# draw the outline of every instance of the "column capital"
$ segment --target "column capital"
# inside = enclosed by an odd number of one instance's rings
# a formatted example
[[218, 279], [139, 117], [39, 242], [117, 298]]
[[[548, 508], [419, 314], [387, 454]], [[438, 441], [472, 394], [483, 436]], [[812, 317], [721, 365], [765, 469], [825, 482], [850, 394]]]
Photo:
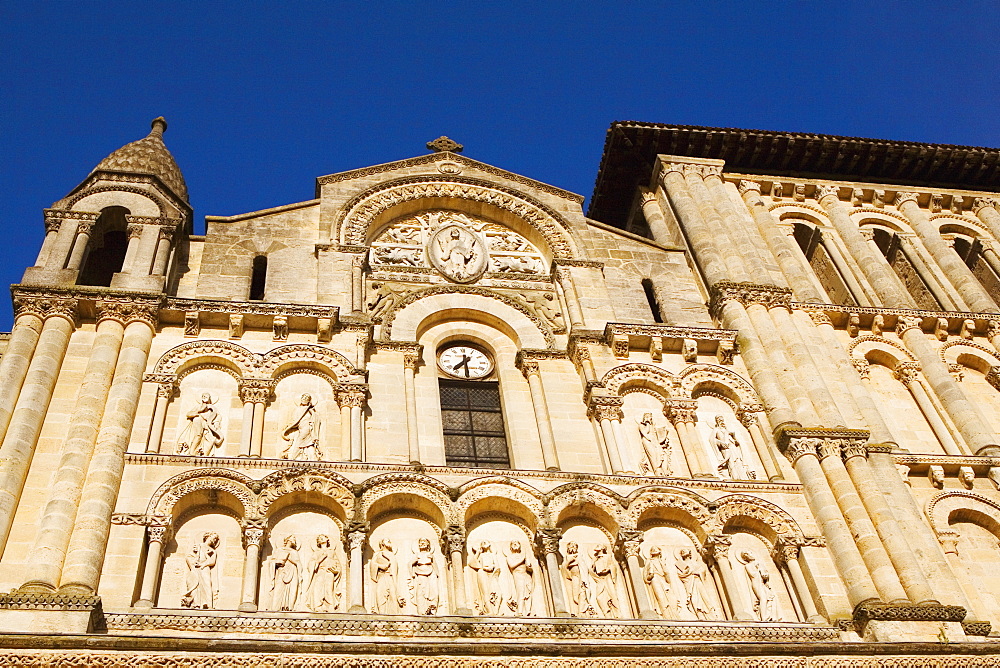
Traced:
[[840, 201], [840, 194], [839, 196], [840, 187], [838, 186], [827, 184], [816, 185], [814, 193], [814, 197], [816, 201], [821, 203], [825, 198], [834, 197], [836, 201]]
[[855, 369], [864, 381], [865, 380], [870, 379], [870, 362], [866, 359], [862, 359], [852, 358], [852, 363]]
[[943, 549], [946, 554], [953, 554], [959, 557], [958, 543], [960, 539], [960, 532], [953, 530], [942, 530], [937, 532], [937, 538]]
[[623, 399], [617, 396], [591, 395], [588, 407], [588, 417], [596, 419], [600, 421], [607, 419], [620, 422], [623, 418], [622, 406], [623, 404]]
[[1000, 209], [1000, 199], [989, 197], [974, 198], [972, 208], [973, 212], [978, 215], [981, 210], [985, 208], [989, 208]]
[[463, 527], [458, 525], [448, 525], [442, 533], [441, 540], [443, 549], [449, 554], [456, 552], [464, 552], [466, 537], [465, 532]]
[[276, 381], [268, 379], [240, 379], [238, 386], [239, 395], [242, 402], [265, 403], [269, 401], [276, 385]]
[[818, 457], [821, 461], [831, 457], [839, 459], [842, 457], [843, 449], [843, 441], [840, 439], [821, 439], [817, 447]]
[[788, 439], [784, 453], [793, 466], [802, 456], [809, 455], [819, 456], [818, 449], [824, 439], [809, 437], [793, 437]]
[[167, 400], [173, 398], [179, 385], [177, 376], [173, 374], [145, 374], [143, 378], [144, 382], [154, 383], [158, 385], [157, 390], [157, 394], [160, 399]]
[[664, 405], [664, 416], [668, 418], [674, 425], [681, 423], [690, 423], [694, 424], [697, 420], [697, 403], [691, 399], [671, 399]]
[[138, 321], [144, 322], [155, 329], [158, 323], [158, 319], [160, 303], [158, 299], [152, 299], [136, 297], [113, 297], [99, 300], [96, 305], [97, 322], [110, 319], [118, 321], [124, 325]]
[[166, 542], [170, 534], [170, 527], [165, 525], [163, 526], [151, 526], [147, 527], [147, 542], [152, 543], [156, 542], [163, 544]]
[[415, 371], [422, 362], [422, 356], [416, 352], [406, 352], [404, 355], [404, 368], [413, 370]]
[[172, 239], [175, 234], [177, 229], [177, 225], [173, 224], [158, 225], [158, 239], [163, 240], [168, 240]]
[[738, 191], [744, 197], [751, 193], [754, 193], [758, 196], [760, 196], [763, 188], [759, 182], [748, 180], [740, 180], [738, 184]]
[[904, 204], [911, 202], [915, 205], [919, 206], [918, 198], [920, 193], [909, 191], [897, 191], [893, 204], [898, 208], [901, 209]]
[[142, 232], [145, 228], [145, 225], [138, 223], [129, 223], [127, 226], [127, 235], [129, 239], [136, 239], [141, 236]]
[[622, 552], [626, 558], [639, 556], [640, 548], [643, 538], [643, 532], [633, 529], [619, 529], [617, 537], [618, 543]]
[[336, 388], [335, 395], [338, 404], [341, 408], [346, 407], [364, 407], [366, 403], [368, 391], [368, 385], [364, 383], [339, 383]]
[[854, 457], [860, 457], [867, 458], [869, 453], [866, 441], [859, 439], [842, 439], [841, 446], [841, 453], [844, 460], [846, 461]]
[[732, 544], [731, 536], [725, 535], [710, 535], [706, 537], [704, 545], [704, 550], [706, 554], [711, 556], [717, 560], [727, 558], [729, 550]]
[[75, 327], [78, 322], [78, 300], [74, 298], [55, 294], [21, 292], [15, 289], [13, 301], [15, 319], [25, 314], [32, 314], [42, 320], [56, 316], [69, 320]]
[[369, 528], [367, 524], [354, 522], [345, 529], [345, 546], [349, 552], [354, 550], [363, 548], [365, 541], [367, 540]]
[[739, 283], [727, 281], [719, 281], [711, 287], [710, 311], [713, 316], [719, 318], [725, 303], [731, 300], [737, 301], [746, 307], [752, 304], [762, 304], [768, 308], [779, 307], [791, 310], [792, 294], [791, 288], [743, 282]]
[[560, 543], [563, 533], [562, 529], [556, 528], [539, 528], [536, 533], [536, 540], [540, 547], [543, 554], [558, 554]]
[[808, 308], [804, 311], [808, 314], [815, 325], [832, 325], [832, 321], [829, 315], [823, 309]]
[[642, 206], [644, 206], [656, 202], [657, 198], [655, 190], [652, 190], [648, 188], [643, 187], [639, 189], [640, 197], [640, 202]]
[[661, 155], [658, 156], [661, 173], [663, 177], [672, 172], [676, 172], [684, 175], [703, 176], [721, 176], [726, 162], [720, 159], [698, 158], [687, 156]]
[[921, 326], [921, 319], [913, 316], [898, 316], [895, 331], [897, 336], [901, 338], [905, 332], [911, 329], [917, 329], [922, 331]]
[[897, 363], [893, 370], [893, 376], [903, 384], [907, 385], [918, 380], [921, 368], [919, 362], [906, 361]]
[[252, 545], [260, 547], [267, 532], [267, 520], [264, 518], [254, 518], [250, 519], [245, 519], [241, 522], [243, 546], [245, 549]]

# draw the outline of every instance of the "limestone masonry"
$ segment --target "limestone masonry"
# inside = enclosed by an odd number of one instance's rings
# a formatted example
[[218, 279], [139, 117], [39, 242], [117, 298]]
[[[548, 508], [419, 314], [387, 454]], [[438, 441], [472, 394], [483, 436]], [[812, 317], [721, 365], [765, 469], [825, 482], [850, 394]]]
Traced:
[[581, 196], [463, 157], [461, 145], [442, 136], [419, 157], [317, 178], [315, 199], [230, 217], [207, 216], [205, 236], [195, 236], [185, 180], [163, 141], [166, 121], [156, 118], [148, 136], [116, 150], [44, 214], [45, 237], [36, 262], [13, 287], [15, 326], [0, 342], [0, 592], [0, 665], [23, 666], [851, 666], [1000, 666], [1000, 150], [799, 134], [632, 123], [612, 123], [588, 215]]

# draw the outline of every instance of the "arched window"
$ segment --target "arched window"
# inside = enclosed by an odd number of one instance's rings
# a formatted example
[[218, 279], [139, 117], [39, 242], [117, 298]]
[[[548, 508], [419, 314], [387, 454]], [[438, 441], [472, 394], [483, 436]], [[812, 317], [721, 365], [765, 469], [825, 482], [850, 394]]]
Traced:
[[654, 322], [658, 323], [662, 323], [663, 321], [659, 303], [656, 296], [652, 280], [648, 278], [644, 278], [641, 282]]
[[820, 228], [803, 223], [793, 223], [794, 238], [813, 270], [830, 303], [848, 305], [857, 305], [857, 301], [851, 293], [841, 272], [847, 270], [838, 266], [827, 247]]
[[466, 343], [452, 343], [438, 353], [439, 367], [443, 375], [439, 380], [440, 399], [446, 461], [447, 465], [467, 467], [510, 468], [510, 463], [498, 382], [490, 379], [493, 373], [493, 364], [489, 355], [477, 346]]
[[990, 265], [989, 260], [979, 239], [956, 235], [953, 240], [953, 248], [973, 273], [994, 300], [1000, 299], [1000, 278], [995, 268]]
[[249, 296], [249, 300], [254, 301], [264, 301], [267, 269], [267, 257], [262, 255], [254, 258], [252, 265], [252, 272]]
[[943, 310], [941, 306], [903, 248], [901, 239], [898, 234], [874, 226], [873, 231], [873, 239], [878, 247], [920, 308], [930, 310]]
[[116, 206], [104, 209], [94, 226], [86, 257], [81, 267], [77, 281], [79, 285], [110, 287], [113, 275], [122, 271], [128, 245], [127, 226], [126, 217], [129, 213], [128, 209]]

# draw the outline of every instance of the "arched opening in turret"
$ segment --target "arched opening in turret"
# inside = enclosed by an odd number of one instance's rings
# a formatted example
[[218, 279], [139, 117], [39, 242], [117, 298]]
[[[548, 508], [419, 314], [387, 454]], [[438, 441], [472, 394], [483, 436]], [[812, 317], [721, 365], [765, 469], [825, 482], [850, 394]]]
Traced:
[[126, 216], [131, 213], [128, 209], [118, 206], [113, 206], [104, 209], [94, 225], [94, 231], [88, 246], [87, 255], [82, 265], [77, 281], [79, 285], [110, 287], [113, 275], [122, 271], [128, 245], [127, 224]]
[[262, 255], [254, 258], [252, 265], [252, 272], [249, 296], [249, 300], [254, 301], [264, 301], [267, 269], [267, 257]]

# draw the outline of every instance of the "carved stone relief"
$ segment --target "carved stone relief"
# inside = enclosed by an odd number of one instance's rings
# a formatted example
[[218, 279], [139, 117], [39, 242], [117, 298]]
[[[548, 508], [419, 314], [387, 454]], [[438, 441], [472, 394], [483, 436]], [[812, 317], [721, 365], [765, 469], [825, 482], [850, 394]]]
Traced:
[[641, 465], [643, 472], [658, 476], [672, 476], [671, 463], [671, 446], [666, 425], [656, 425], [653, 419], [653, 413], [645, 413], [641, 421], [636, 424], [642, 446], [646, 459]]
[[747, 582], [751, 595], [750, 603], [753, 611], [760, 621], [768, 622], [777, 621], [776, 594], [770, 583], [771, 575], [767, 567], [758, 561], [750, 551], [743, 550], [736, 555], [737, 562], [743, 567], [742, 571]]
[[300, 572], [301, 565], [298, 538], [292, 534], [283, 538], [280, 548], [274, 551], [271, 559], [268, 563], [268, 569], [270, 584], [268, 609], [274, 611], [294, 611], [299, 598]]
[[177, 439], [176, 453], [182, 455], [205, 456], [212, 456], [216, 448], [221, 446], [225, 438], [222, 428], [222, 419], [215, 407], [216, 400], [210, 392], [203, 392], [198, 403], [185, 413], [186, 425]]
[[413, 517], [394, 517], [381, 523], [373, 529], [368, 540], [370, 551], [365, 575], [366, 605], [372, 613], [386, 615], [449, 615], [446, 558], [442, 555], [439, 534], [429, 522]]
[[662, 619], [677, 620], [718, 620], [718, 594], [712, 577], [696, 546], [696, 540], [690, 532], [673, 525], [649, 526], [644, 530], [640, 555], [643, 559], [643, 579], [647, 586], [651, 603]]
[[576, 525], [565, 528], [562, 542], [563, 558], [562, 563], [563, 577], [570, 614], [575, 617], [614, 619], [633, 616], [627, 604], [628, 598], [624, 590], [624, 577], [619, 564], [614, 555], [610, 536], [600, 528], [584, 525]]
[[756, 474], [747, 467], [741, 452], [741, 448], [734, 432], [727, 427], [723, 416], [719, 415], [715, 419], [714, 426], [711, 431], [710, 442], [718, 451], [720, 458], [718, 469], [720, 475], [736, 480], [750, 480], [756, 478]]
[[219, 535], [214, 532], [206, 532], [198, 543], [194, 544], [185, 559], [188, 571], [185, 580], [184, 592], [181, 598], [181, 606], [185, 608], [200, 609], [216, 609], [216, 603], [218, 583], [214, 575], [218, 561]]
[[301, 395], [299, 405], [293, 416], [293, 421], [283, 430], [282, 437], [286, 444], [281, 455], [282, 459], [310, 461], [319, 461], [324, 458], [320, 443], [323, 423], [316, 406], [313, 402], [311, 395], [306, 393]]
[[278, 612], [286, 611], [345, 612], [346, 558], [340, 539], [342, 528], [340, 522], [318, 507], [298, 505], [280, 512], [269, 533], [269, 548], [262, 564], [260, 608]]
[[533, 616], [545, 614], [540, 567], [533, 551], [528, 528], [519, 522], [502, 519], [487, 519], [470, 530], [467, 543], [466, 567], [466, 579], [470, 606], [478, 615], [499, 616]]

